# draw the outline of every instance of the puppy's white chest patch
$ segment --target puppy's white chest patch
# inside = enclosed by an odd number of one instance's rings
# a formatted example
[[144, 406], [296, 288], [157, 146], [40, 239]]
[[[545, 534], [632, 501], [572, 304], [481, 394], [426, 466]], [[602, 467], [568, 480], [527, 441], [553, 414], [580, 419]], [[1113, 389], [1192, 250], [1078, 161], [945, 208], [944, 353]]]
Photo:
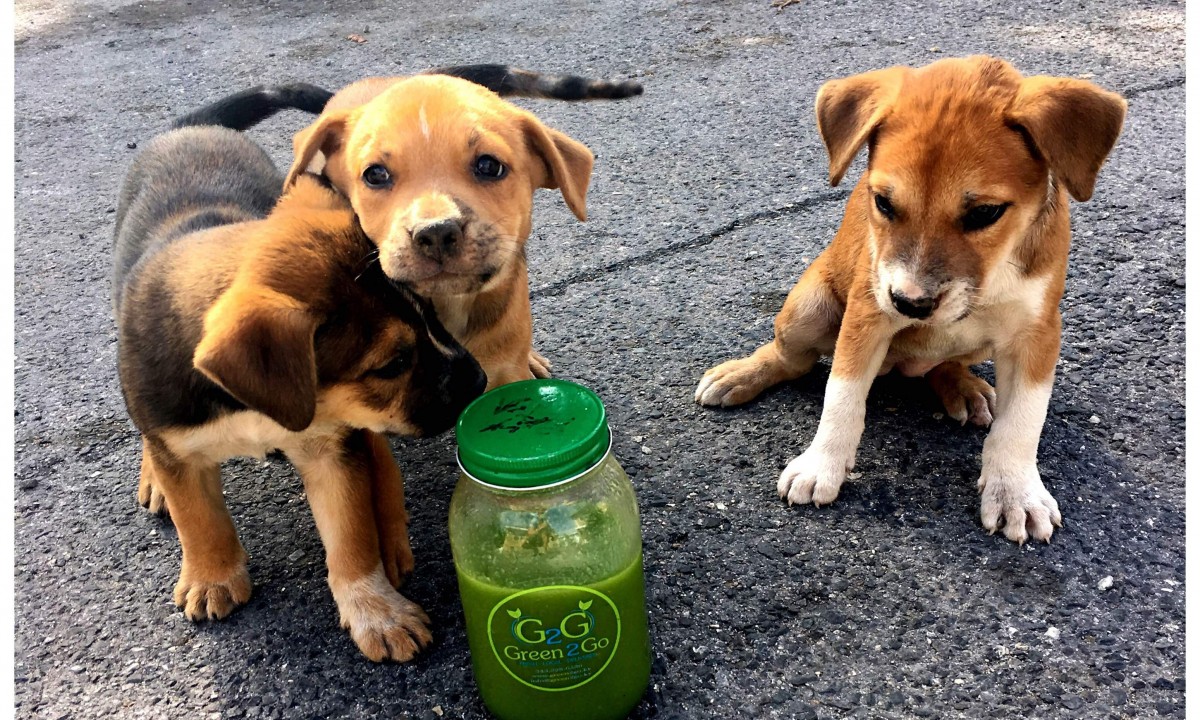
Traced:
[[973, 311], [960, 320], [942, 325], [909, 327], [897, 333], [890, 346], [883, 370], [894, 368], [906, 375], [915, 376], [923, 375], [938, 364], [949, 359], [981, 355], [990, 356], [992, 349], [1034, 322], [1041, 316], [1051, 276], [1028, 277], [1006, 264], [1006, 269], [1000, 270], [974, 304]]
[[443, 326], [452, 336], [462, 341], [466, 333], [470, 318], [470, 312], [474, 298], [470, 295], [460, 294], [456, 295], [439, 295], [432, 298], [437, 315]]

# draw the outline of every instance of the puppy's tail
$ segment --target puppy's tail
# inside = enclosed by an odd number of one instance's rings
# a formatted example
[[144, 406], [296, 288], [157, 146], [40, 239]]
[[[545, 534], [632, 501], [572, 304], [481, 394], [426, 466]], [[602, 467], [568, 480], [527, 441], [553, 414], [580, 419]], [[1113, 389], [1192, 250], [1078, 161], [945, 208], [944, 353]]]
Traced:
[[643, 94], [642, 84], [631, 80], [613, 81], [592, 79], [574, 75], [551, 75], [524, 70], [501, 64], [481, 64], [443, 67], [427, 70], [421, 74], [442, 74], [462, 78], [488, 88], [504, 97], [524, 97], [579, 101], [602, 99], [621, 99]]
[[172, 129], [194, 126], [214, 125], [240, 131], [245, 130], [270, 117], [281, 110], [291, 108], [302, 110], [314, 114], [319, 114], [333, 94], [325, 89], [304, 83], [268, 87], [260, 86], [227, 96], [175, 120], [171, 125]]

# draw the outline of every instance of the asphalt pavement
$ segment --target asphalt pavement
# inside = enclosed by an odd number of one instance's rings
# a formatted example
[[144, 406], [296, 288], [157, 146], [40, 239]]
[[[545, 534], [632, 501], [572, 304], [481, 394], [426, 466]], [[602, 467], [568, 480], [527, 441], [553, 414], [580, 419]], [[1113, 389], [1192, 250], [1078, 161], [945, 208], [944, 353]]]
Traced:
[[[417, 570], [406, 592], [433, 617], [436, 644], [410, 665], [372, 665], [337, 625], [321, 547], [296, 474], [283, 461], [233, 461], [226, 471], [227, 500], [249, 555], [255, 596], [225, 622], [194, 625], [170, 602], [180, 556], [174, 528], [135, 504], [140, 444], [119, 397], [108, 282], [113, 216], [119, 184], [138, 146], [185, 110], [250, 85], [300, 80], [334, 88], [360, 78], [467, 62], [504, 62], [531, 69], [640, 80], [647, 91], [635, 100], [596, 104], [521, 103], [597, 152], [587, 224], [578, 223], [552, 191], [538, 194], [529, 253], [536, 344], [562, 376], [593, 387], [609, 406], [617, 454], [638, 488], [655, 667], [637, 718], [1182, 718], [1184, 703], [1184, 4], [1151, 0], [1005, 4], [926, 0], [901, 4], [806, 0], [777, 9], [767, 0], [539, 0], [532, 2], [59, 2], [20, 0], [16, 4], [15, 494], [16, 716], [20, 718], [485, 718], [473, 684], [444, 521], [456, 473], [452, 437], [393, 443], [406, 474]], [[703, 369], [766, 342], [783, 295], [835, 232], [847, 188], [831, 189], [811, 107], [821, 81], [862, 71], [976, 53], [1006, 57], [1025, 73], [1086, 77], [1130, 99], [1126, 126], [1089, 203], [1072, 205], [1074, 242], [1065, 299], [1063, 352], [1040, 450], [1040, 469], [1066, 520], [1050, 544], [1015, 545], [981, 530], [975, 486], [984, 431], [949, 421], [922, 380], [883, 378], [872, 391], [856, 474], [833, 506], [788, 508], [775, 494], [777, 472], [810, 441], [819, 416], [828, 365], [741, 408], [719, 411], [695, 406], [691, 394]], [[291, 137], [309, 118], [286, 112], [250, 132], [286, 168]]]

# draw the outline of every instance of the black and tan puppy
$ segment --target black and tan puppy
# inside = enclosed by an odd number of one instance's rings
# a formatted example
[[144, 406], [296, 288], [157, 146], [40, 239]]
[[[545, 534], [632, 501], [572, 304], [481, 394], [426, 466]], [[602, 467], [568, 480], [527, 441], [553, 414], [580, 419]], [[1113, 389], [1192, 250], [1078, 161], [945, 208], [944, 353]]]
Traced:
[[153, 510], [169, 510], [182, 544], [182, 569], [173, 597], [191, 619], [222, 618], [251, 596], [247, 560], [222, 496], [220, 463], [229, 458], [282, 450], [299, 471], [327, 554], [328, 578], [342, 621], [363, 653], [373, 660], [407, 660], [431, 638], [423, 610], [393, 589], [411, 566], [401, 477], [381, 432], [428, 436], [448, 429], [463, 407], [483, 390], [486, 379], [476, 361], [441, 327], [428, 303], [384, 277], [375, 251], [344, 199], [312, 177], [302, 177], [277, 204], [282, 178], [264, 152], [232, 127], [246, 127], [284, 106], [319, 111], [329, 95], [317, 88], [299, 86], [245, 92], [181, 119], [180, 128], [154, 138], [134, 162], [121, 193], [115, 237], [114, 304], [119, 330], [119, 371], [127, 409], [144, 438], [139, 500]]

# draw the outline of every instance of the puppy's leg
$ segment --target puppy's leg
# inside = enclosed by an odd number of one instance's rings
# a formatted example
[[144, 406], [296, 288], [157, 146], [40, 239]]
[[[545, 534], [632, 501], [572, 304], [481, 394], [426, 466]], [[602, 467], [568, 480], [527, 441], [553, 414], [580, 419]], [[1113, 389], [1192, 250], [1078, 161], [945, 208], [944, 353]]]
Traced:
[[981, 476], [977, 485], [981, 496], [981, 520], [984, 527], [993, 533], [1002, 526], [1006, 537], [1021, 544], [1030, 536], [1048, 542], [1055, 526], [1062, 527], [1061, 515], [1056, 501], [1042, 483], [1037, 466], [1037, 450], [1047, 411], [1060, 344], [1060, 317], [1056, 307], [1052, 317], [1035, 328], [1030, 334], [1016, 338], [1009, 345], [998, 348], [995, 359], [997, 396], [995, 419], [984, 444]]
[[488, 379], [485, 391], [489, 391], [497, 387], [511, 383], [535, 378], [530, 365], [523, 363], [516, 364], [508, 363], [496, 365], [488, 365], [481, 362]]
[[854, 465], [856, 450], [864, 428], [866, 397], [886, 354], [894, 329], [889, 320], [882, 315], [868, 289], [852, 294], [837, 340], [830, 377], [826, 388], [822, 414], [814, 440], [805, 452], [792, 460], [781, 474], [778, 484], [779, 495], [791, 504], [829, 504], [836, 498], [848, 472]]
[[179, 580], [174, 589], [174, 600], [190, 620], [221, 619], [250, 598], [251, 583], [247, 568], [247, 556], [239, 541], [223, 498], [219, 468], [215, 463], [175, 457], [152, 441], [147, 441], [152, 457], [154, 486], [160, 491], [176, 528], [182, 548], [182, 566]]
[[823, 353], [833, 350], [843, 309], [827, 283], [822, 269], [826, 263], [822, 255], [805, 272], [790, 292], [782, 309], [775, 319], [775, 337], [772, 342], [760, 347], [749, 357], [729, 361], [708, 370], [702, 378], [695, 392], [695, 401], [703, 405], [729, 407], [747, 402], [766, 389], [781, 382], [799, 377], [809, 371]]
[[996, 392], [985, 380], [974, 375], [966, 365], [960, 362], [948, 361], [935, 367], [926, 375], [934, 391], [939, 396], [948, 414], [965, 426], [968, 421], [983, 428], [989, 426], [993, 420], [996, 402]]
[[414, 567], [408, 531], [408, 518], [405, 507], [404, 479], [385, 436], [372, 432], [366, 432], [371, 462], [372, 503], [378, 532], [380, 553], [385, 574], [393, 587], [399, 588]]
[[406, 661], [431, 640], [428, 618], [420, 607], [398, 593], [390, 583], [382, 563], [374, 510], [372, 506], [372, 453], [365, 431], [354, 431], [340, 441], [324, 441], [287, 453], [301, 474], [318, 530], [326, 551], [329, 584], [339, 610], [341, 626], [347, 628], [363, 655], [374, 661], [391, 660]]
[[138, 501], [141, 506], [149, 510], [152, 514], [161, 516], [168, 513], [164, 498], [156, 483], [153, 459], [147, 438], [143, 437], [142, 459], [138, 492]]
[[514, 271], [508, 283], [495, 292], [506, 297], [503, 312], [486, 327], [478, 329], [463, 343], [480, 364], [487, 376], [486, 391], [513, 382], [549, 376], [549, 363], [532, 346], [532, 320], [526, 269], [522, 263]]

